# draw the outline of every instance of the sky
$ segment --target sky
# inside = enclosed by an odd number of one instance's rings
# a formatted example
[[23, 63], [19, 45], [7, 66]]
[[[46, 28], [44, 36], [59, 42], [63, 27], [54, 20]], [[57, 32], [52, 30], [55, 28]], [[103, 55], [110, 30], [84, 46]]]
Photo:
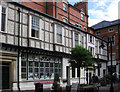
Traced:
[[[117, 15], [119, 14], [118, 11], [118, 4], [120, 0], [88, 0], [88, 12], [89, 18], [88, 19], [89, 23], [89, 27], [98, 23], [104, 20], [108, 21], [112, 21], [118, 19], [119, 16]], [[70, 4], [75, 5], [73, 4], [79, 1], [83, 1], [81, 0], [68, 0]]]

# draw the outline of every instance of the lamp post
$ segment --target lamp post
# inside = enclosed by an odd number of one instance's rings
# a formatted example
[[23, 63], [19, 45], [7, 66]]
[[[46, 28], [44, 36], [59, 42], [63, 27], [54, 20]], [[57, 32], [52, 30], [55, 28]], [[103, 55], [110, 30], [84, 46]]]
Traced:
[[[108, 45], [110, 42], [110, 47], [111, 53], [110, 51], [111, 55], [111, 70], [110, 68], [111, 81], [110, 92], [114, 92], [114, 90], [112, 78], [112, 74], [113, 70], [112, 72], [113, 67], [112, 62], [112, 46], [113, 38], [115, 34], [113, 36], [112, 34], [112, 39], [110, 40], [108, 40]], [[102, 40], [100, 47], [103, 48], [106, 46], [104, 44]], [[109, 37], [107, 36], [103, 36], [106, 37], [109, 39]], [[103, 40], [103, 37], [102, 38]]]

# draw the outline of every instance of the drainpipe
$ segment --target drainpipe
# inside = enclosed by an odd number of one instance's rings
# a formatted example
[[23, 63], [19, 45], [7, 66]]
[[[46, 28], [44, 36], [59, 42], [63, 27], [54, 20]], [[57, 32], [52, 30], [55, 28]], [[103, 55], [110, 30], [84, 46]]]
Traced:
[[57, 1], [55, 1], [55, 18], [57, 18]]
[[20, 11], [21, 13], [20, 8], [18, 8], [18, 56], [17, 69], [17, 86], [19, 91], [20, 91], [19, 78], [19, 63], [20, 51]]

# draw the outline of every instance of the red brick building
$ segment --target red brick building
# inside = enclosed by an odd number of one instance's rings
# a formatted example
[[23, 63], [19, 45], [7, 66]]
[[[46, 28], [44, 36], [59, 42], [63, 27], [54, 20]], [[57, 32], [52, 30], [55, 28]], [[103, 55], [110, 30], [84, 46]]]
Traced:
[[69, 3], [67, 0], [63, 2], [55, 2], [55, 0], [52, 1], [54, 2], [36, 2], [33, 0], [28, 0], [28, 2], [22, 2], [22, 4], [23, 4], [34, 9], [47, 14], [56, 18], [67, 23], [70, 23], [82, 28], [82, 29], [87, 31], [88, 23], [88, 2], [78, 2], [73, 6], [70, 4]]
[[[120, 53], [119, 55], [120, 49], [120, 44], [119, 46], [120, 42], [120, 36], [119, 38], [120, 31], [119, 22], [120, 20], [117, 20], [113, 21], [103, 21], [95, 25], [88, 29], [92, 29], [88, 31], [92, 31], [93, 29], [94, 34], [100, 37], [103, 37], [104, 40], [110, 41], [112, 39], [113, 40], [112, 47], [112, 57], [114, 69], [113, 73], [114, 72], [118, 72], [120, 69], [119, 70], [120, 60], [119, 62], [120, 58]], [[110, 54], [111, 56], [110, 51], [111, 51], [110, 48], [110, 43], [108, 47], [108, 52], [109, 60], [111, 60]], [[112, 63], [108, 62], [108, 72], [110, 72], [110, 64]], [[112, 37], [113, 35], [113, 39]]]

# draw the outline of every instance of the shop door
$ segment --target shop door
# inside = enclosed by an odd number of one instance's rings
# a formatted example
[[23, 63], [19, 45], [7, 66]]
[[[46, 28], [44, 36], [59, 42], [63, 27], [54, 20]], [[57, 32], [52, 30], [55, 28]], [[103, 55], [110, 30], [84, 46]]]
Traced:
[[3, 63], [2, 66], [2, 89], [9, 89], [9, 63]]

